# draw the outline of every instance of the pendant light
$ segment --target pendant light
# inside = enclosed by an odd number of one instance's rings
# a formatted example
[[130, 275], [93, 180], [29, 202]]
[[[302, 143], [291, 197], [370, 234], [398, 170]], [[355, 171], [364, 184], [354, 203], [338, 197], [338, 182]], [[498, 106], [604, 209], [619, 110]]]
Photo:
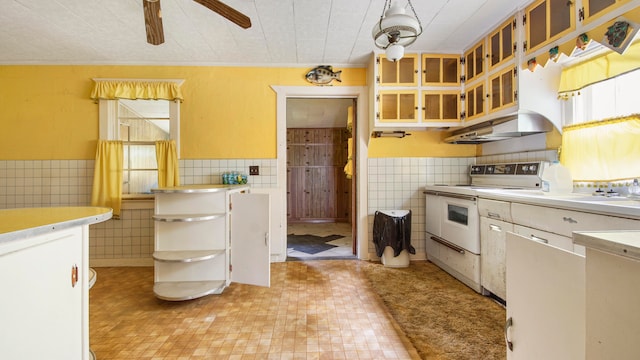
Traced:
[[408, 0], [408, 4], [414, 16], [406, 14], [405, 7], [401, 6], [397, 1], [385, 0], [382, 14], [379, 21], [373, 27], [372, 34], [375, 44], [379, 48], [385, 50], [386, 58], [394, 62], [400, 60], [404, 55], [404, 48], [413, 43], [422, 32], [422, 28], [421, 23], [410, 0]]

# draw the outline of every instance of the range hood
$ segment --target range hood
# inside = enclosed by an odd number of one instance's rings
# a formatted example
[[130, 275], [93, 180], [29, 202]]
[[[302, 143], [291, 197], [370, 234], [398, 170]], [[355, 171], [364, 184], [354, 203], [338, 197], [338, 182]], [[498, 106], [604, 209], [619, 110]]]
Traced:
[[470, 127], [454, 131], [453, 135], [444, 139], [445, 142], [455, 144], [478, 144], [518, 137], [551, 131], [553, 126], [549, 120], [540, 114], [522, 111], [510, 116], [492, 120]]

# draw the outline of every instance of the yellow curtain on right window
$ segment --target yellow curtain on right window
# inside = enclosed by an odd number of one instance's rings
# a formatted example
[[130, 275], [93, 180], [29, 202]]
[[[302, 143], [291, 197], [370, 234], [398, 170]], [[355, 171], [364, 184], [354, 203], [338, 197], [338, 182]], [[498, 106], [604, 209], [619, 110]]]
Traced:
[[574, 181], [592, 182], [597, 181], [615, 181], [636, 178], [640, 178], [640, 115], [634, 115], [620, 118], [568, 126], [563, 128], [561, 155], [560, 160], [571, 172]]
[[158, 187], [162, 188], [167, 187], [180, 186], [179, 175], [179, 166], [175, 140], [167, 140], [165, 141], [156, 141], [156, 156], [158, 168]]
[[123, 141], [111, 141], [99, 140], [96, 153], [92, 194], [91, 201], [91, 206], [98, 206], [109, 207], [113, 209], [113, 218], [119, 218], [122, 198], [123, 168]]

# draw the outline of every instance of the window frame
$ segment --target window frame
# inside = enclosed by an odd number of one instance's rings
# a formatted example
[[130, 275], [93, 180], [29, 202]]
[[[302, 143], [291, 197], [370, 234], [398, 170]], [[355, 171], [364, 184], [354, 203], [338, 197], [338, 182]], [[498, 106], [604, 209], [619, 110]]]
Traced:
[[[118, 114], [119, 99], [98, 99], [99, 111], [99, 140], [120, 140], [120, 130]], [[170, 139], [176, 141], [176, 149], [179, 160], [180, 158], [180, 100], [165, 100], [169, 102]], [[122, 209], [144, 209], [153, 208], [154, 194], [139, 194], [123, 194], [123, 202]], [[185, 79], [109, 79], [108, 80], [121, 81], [160, 82], [164, 82], [171, 81], [181, 86]], [[107, 79], [93, 79], [96, 80], [107, 80]]]

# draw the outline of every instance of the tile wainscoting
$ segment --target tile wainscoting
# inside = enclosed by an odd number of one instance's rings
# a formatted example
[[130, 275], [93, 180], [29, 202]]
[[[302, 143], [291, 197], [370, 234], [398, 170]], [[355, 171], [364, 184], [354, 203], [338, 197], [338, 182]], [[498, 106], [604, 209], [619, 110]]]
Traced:
[[[71, 206], [86, 206], [90, 204], [94, 169], [94, 160], [2, 160], [0, 164], [0, 209], [30, 207]], [[120, 220], [111, 220], [90, 226], [90, 235], [89, 254], [91, 266], [152, 266], [153, 241], [154, 223], [151, 217], [153, 213], [153, 202], [149, 201], [138, 206], [131, 206], [124, 202]], [[269, 159], [244, 159], [240, 160], [179, 160], [181, 184], [222, 184], [222, 174], [230, 170], [248, 174], [249, 166], [256, 165], [260, 166], [260, 175], [248, 177], [248, 183], [254, 187], [275, 187], [277, 183], [276, 161]]]
[[[370, 258], [375, 259], [375, 250], [372, 239], [373, 216], [376, 210], [412, 209], [412, 244], [416, 249], [415, 259], [425, 259], [424, 215], [424, 197], [421, 189], [428, 183], [469, 183], [467, 172], [469, 164], [555, 159], [556, 152], [552, 150], [480, 157], [456, 158], [373, 158], [368, 160], [368, 233]], [[72, 206], [84, 206], [90, 203], [94, 166], [94, 160], [1, 160], [0, 165], [0, 209], [27, 207]], [[90, 246], [89, 253], [92, 266], [121, 266], [152, 265], [153, 240], [152, 201], [142, 206], [132, 207], [125, 205], [119, 220], [112, 220], [90, 226]], [[247, 172], [250, 165], [260, 165], [260, 176], [249, 176], [249, 184], [255, 187], [274, 188], [278, 185], [275, 159], [244, 159], [240, 160], [180, 160], [181, 184], [221, 184], [221, 174], [227, 171]]]
[[557, 159], [557, 150], [545, 150], [543, 151], [530, 151], [518, 153], [458, 158], [369, 158], [368, 163], [368, 217], [369, 259], [377, 259], [373, 242], [373, 223], [375, 211], [401, 209], [412, 210], [412, 217], [411, 242], [416, 250], [416, 254], [411, 256], [411, 260], [424, 260], [426, 256], [425, 227], [425, 199], [422, 188], [426, 184], [467, 184], [471, 181], [468, 172], [468, 166], [474, 164], [483, 164], [534, 161], [552, 161]]

